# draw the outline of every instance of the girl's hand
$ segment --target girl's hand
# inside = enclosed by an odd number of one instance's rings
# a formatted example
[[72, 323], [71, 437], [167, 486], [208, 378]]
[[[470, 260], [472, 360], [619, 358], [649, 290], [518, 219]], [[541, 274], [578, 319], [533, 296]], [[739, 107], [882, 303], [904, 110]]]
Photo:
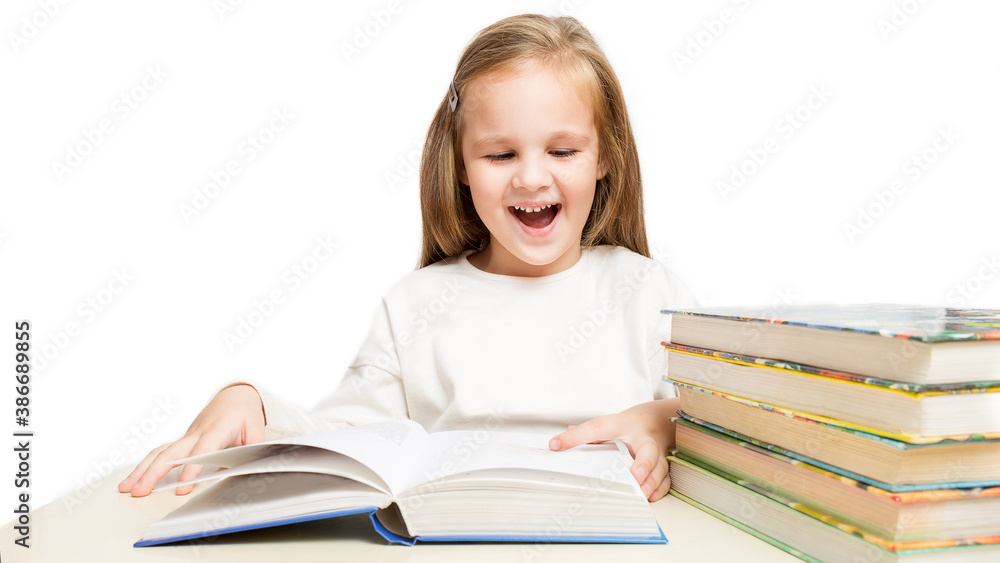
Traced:
[[598, 417], [577, 426], [570, 426], [567, 431], [554, 437], [549, 444], [550, 449], [556, 451], [565, 450], [582, 444], [603, 442], [618, 439], [626, 444], [634, 458], [631, 472], [650, 502], [658, 500], [668, 493], [670, 486], [666, 453], [674, 445], [674, 423], [669, 420], [679, 406], [679, 400], [675, 398], [654, 401], [637, 405], [617, 414]]
[[[119, 491], [137, 497], [148, 495], [157, 482], [172, 468], [178, 465], [174, 460], [226, 448], [263, 441], [265, 423], [261, 398], [254, 387], [244, 384], [238, 384], [223, 389], [211, 400], [191, 424], [184, 436], [175, 442], [164, 444], [152, 450], [118, 486]], [[197, 477], [204, 466], [198, 465], [185, 465], [179, 480], [188, 480]], [[178, 486], [175, 493], [179, 495], [190, 493], [194, 484]]]

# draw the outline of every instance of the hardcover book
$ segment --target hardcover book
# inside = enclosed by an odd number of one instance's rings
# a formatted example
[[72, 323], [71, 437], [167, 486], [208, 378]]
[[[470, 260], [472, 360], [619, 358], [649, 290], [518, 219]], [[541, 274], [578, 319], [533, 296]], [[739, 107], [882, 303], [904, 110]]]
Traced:
[[689, 384], [676, 382], [683, 412], [714, 425], [785, 449], [875, 480], [893, 485], [923, 485], [944, 482], [980, 486], [984, 483], [1000, 483], [1000, 434], [975, 434], [946, 437], [895, 436], [826, 417], [799, 412]]
[[882, 561], [996, 561], [1000, 554], [1000, 537], [985, 537], [954, 540], [900, 543], [881, 540], [838, 520], [771, 491], [758, 488], [731, 475], [707, 469], [674, 456], [669, 456], [672, 494], [741, 528], [755, 531], [757, 535], [767, 537], [772, 544], [807, 559], [828, 562]]
[[141, 547], [290, 523], [362, 513], [369, 514], [373, 526], [387, 540], [400, 543], [474, 541], [667, 543], [651, 509], [630, 471], [631, 457], [620, 443], [586, 445], [562, 452], [548, 450], [548, 435], [478, 431], [427, 432], [414, 421], [402, 420], [355, 427], [237, 447], [179, 460], [179, 462], [230, 468], [185, 483], [219, 479], [149, 528], [136, 546]]
[[677, 418], [677, 457], [713, 471], [734, 476], [758, 489], [765, 489], [832, 517], [865, 533], [890, 543], [906, 543], [1000, 536], [1000, 487], [955, 487], [944, 483], [901, 491], [892, 491], [869, 480], [855, 479], [834, 468], [828, 469], [785, 455], [772, 445], [737, 438], [714, 430], [696, 421]]
[[976, 381], [1000, 381], [1000, 309], [954, 309], [873, 304], [850, 306], [792, 306], [777, 312], [765, 313], [753, 308], [717, 308], [690, 310], [662, 310], [663, 314], [671, 314], [671, 342], [687, 346], [786, 361], [894, 381], [924, 384], [962, 383]]
[[671, 380], [687, 383], [797, 411], [807, 412], [851, 423], [895, 436], [945, 437], [966, 434], [1000, 433], [1000, 382], [976, 382], [959, 384], [927, 385], [892, 381], [789, 362], [667, 343], [663, 343], [668, 355], [668, 375]]

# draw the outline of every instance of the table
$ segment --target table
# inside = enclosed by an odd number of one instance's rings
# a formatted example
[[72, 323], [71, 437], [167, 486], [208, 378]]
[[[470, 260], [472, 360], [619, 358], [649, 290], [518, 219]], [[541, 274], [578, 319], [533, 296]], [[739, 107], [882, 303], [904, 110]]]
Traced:
[[463, 544], [402, 546], [389, 544], [374, 532], [366, 515], [309, 522], [212, 538], [212, 542], [138, 548], [131, 547], [142, 535], [146, 527], [180, 505], [206, 485], [198, 484], [192, 494], [178, 497], [171, 491], [159, 491], [138, 499], [117, 491], [117, 485], [131, 469], [124, 469], [100, 483], [81, 503], [72, 502], [73, 494], [31, 511], [29, 550], [13, 544], [18, 535], [11, 520], [0, 531], [0, 560], [4, 563], [21, 561], [44, 562], [85, 561], [174, 562], [195, 560], [229, 562], [276, 561], [294, 560], [298, 562], [342, 560], [352, 561], [409, 562], [474, 561], [478, 563], [497, 561], [629, 561], [765, 561], [777, 563], [800, 560], [671, 496], [651, 505], [668, 539], [668, 545], [596, 544]]

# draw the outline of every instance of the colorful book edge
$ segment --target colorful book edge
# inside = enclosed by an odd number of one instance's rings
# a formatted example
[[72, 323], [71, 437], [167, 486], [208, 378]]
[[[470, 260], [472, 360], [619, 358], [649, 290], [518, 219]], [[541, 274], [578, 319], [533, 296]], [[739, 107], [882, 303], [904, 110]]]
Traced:
[[860, 482], [895, 493], [902, 493], [916, 491], [926, 491], [944, 489], [956, 489], [989, 488], [1000, 487], [1000, 480], [938, 483], [927, 484], [895, 485], [872, 479], [844, 469], [780, 447], [745, 435], [692, 416], [678, 409], [677, 414], [684, 420], [694, 424], [754, 445], [805, 463]]
[[845, 383], [890, 390], [918, 398], [935, 395], [995, 392], [1000, 392], [1000, 381], [982, 381], [963, 383], [941, 384], [921, 384], [882, 379], [873, 377], [833, 370], [791, 362], [738, 354], [665, 342], [661, 342], [663, 349], [698, 357], [704, 357], [744, 366], [778, 370], [808, 377], [818, 377], [841, 381]]
[[[881, 482], [784, 449], [778, 446], [739, 434], [683, 413], [683, 416], [672, 418], [675, 423], [701, 433], [708, 437], [723, 441], [738, 447], [789, 465], [861, 490], [876, 496], [899, 503], [938, 501], [1000, 496], [1000, 480], [993, 487], [980, 481], [971, 486], [967, 486], [962, 483], [941, 483], [897, 486]], [[696, 455], [692, 452], [688, 455]]]
[[757, 323], [781, 324], [828, 330], [853, 332], [877, 336], [906, 339], [930, 343], [981, 340], [1000, 340], [1000, 309], [959, 309], [889, 304], [789, 306], [779, 312], [747, 307], [709, 308], [683, 310], [677, 309], [661, 309], [662, 314], [698, 316]]
[[830, 516], [762, 488], [743, 483], [736, 477], [714, 470], [707, 469], [673, 456], [668, 456], [668, 463], [676, 463], [720, 481], [727, 483], [729, 487], [734, 487], [747, 491], [756, 496], [781, 505], [785, 509], [792, 510], [852, 536], [862, 539], [874, 548], [901, 555], [992, 546], [1000, 544], [1000, 536], [991, 536], [950, 540], [940, 540], [909, 542], [892, 542], [872, 535], [851, 525], [843, 523]]
[[876, 440], [900, 450], [912, 447], [927, 447], [940, 444], [987, 441], [1000, 441], [1000, 433], [996, 432], [991, 433], [941, 436], [904, 435], [886, 432], [828, 417], [797, 411], [760, 402], [675, 380], [665, 376], [662, 378], [676, 386], [718, 396], [745, 406], [823, 426], [839, 431], [848, 432], [867, 439]]
[[735, 527], [781, 550], [810, 563], [824, 563], [776, 539], [738, 521], [671, 488], [669, 494]]

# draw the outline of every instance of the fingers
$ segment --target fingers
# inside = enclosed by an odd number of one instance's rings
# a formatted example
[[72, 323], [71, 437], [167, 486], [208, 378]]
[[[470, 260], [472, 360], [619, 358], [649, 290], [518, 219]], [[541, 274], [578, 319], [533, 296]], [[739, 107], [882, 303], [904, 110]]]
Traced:
[[167, 443], [160, 446], [152, 450], [118, 486], [119, 491], [123, 493], [131, 492], [136, 482], [158, 455], [171, 444]]
[[[632, 465], [632, 474], [640, 485], [645, 486], [647, 480], [653, 477], [656, 470], [659, 469], [658, 464], [658, 460], [660, 456], [660, 451], [656, 442], [649, 437], [643, 436], [633, 440], [631, 445], [635, 460]], [[648, 496], [656, 486], [650, 486], [649, 490], [643, 489], [644, 495]], [[661, 473], [656, 481], [657, 485], [662, 477]]]
[[[227, 444], [225, 438], [212, 438], [208, 435], [202, 435], [190, 452], [182, 457], [192, 457], [198, 455], [215, 451], [224, 448]], [[200, 474], [204, 467], [203, 465], [190, 464], [186, 464], [183, 469], [179, 477], [179, 481], [184, 481], [194, 479]], [[184, 495], [190, 493], [195, 484], [188, 484], [176, 487], [175, 491], [177, 495]], [[251, 443], [248, 436], [247, 443]]]
[[180, 465], [173, 461], [187, 456], [190, 451], [190, 440], [182, 439], [166, 446], [155, 456], [138, 478], [132, 483], [130, 492], [133, 497], [147, 496], [155, 485], [174, 467]]
[[[668, 465], [665, 459], [660, 459], [645, 481], [641, 486], [642, 491], [651, 502], [657, 500], [663, 496], [669, 488], [669, 479], [667, 479], [668, 471]], [[667, 489], [661, 490], [665, 481]]]
[[567, 449], [583, 444], [601, 442], [618, 438], [620, 430], [614, 422], [616, 419], [612, 416], [605, 416], [589, 420], [578, 426], [568, 428], [565, 432], [554, 437], [549, 443], [550, 450], [559, 451]]
[[[199, 476], [204, 467], [203, 465], [185, 464], [179, 478], [180, 482], [191, 480]], [[175, 493], [178, 495], [184, 495], [190, 493], [194, 486], [194, 484], [186, 484], [175, 487]], [[192, 450], [191, 456], [198, 455], [205, 452], [197, 451], [197, 447], [195, 450]]]
[[[119, 491], [130, 493], [134, 496], [147, 496], [152, 489], [172, 468], [177, 466], [176, 460], [193, 455], [215, 451], [231, 445], [240, 445], [264, 441], [265, 420], [261, 397], [254, 387], [241, 384], [225, 388], [218, 393], [199, 414], [181, 439], [161, 446], [151, 451], [119, 485]], [[202, 466], [192, 465], [184, 468], [181, 473], [181, 480], [192, 480], [203, 470]], [[177, 487], [177, 494], [185, 494], [191, 490], [191, 485]]]
[[669, 492], [671, 482], [668, 473], [654, 492], [648, 499], [651, 503], [659, 500], [666, 496]]
[[667, 471], [663, 474], [663, 479], [660, 484], [653, 493], [654, 494], [649, 495], [649, 502], [655, 502], [666, 496], [670, 491], [670, 465], [665, 458], [663, 464]]

